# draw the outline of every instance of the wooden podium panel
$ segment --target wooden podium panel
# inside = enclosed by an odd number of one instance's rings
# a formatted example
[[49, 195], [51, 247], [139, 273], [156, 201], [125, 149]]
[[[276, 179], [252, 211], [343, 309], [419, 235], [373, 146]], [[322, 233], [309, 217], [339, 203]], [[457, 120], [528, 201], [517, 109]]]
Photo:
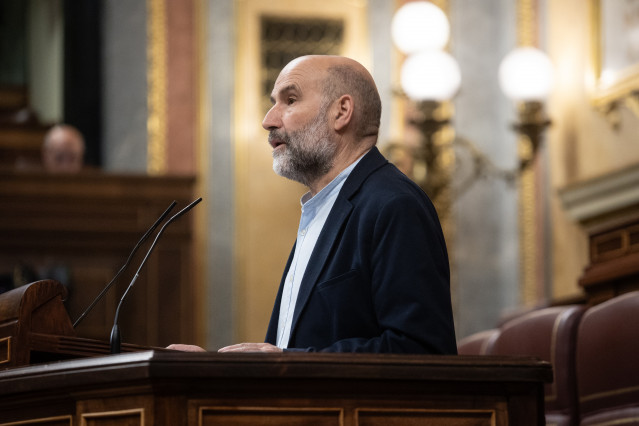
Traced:
[[[43, 280], [26, 285], [0, 295], [0, 370], [10, 368], [60, 360], [103, 355], [110, 353], [110, 343], [105, 341], [78, 337], [65, 308], [64, 301], [68, 291], [60, 283], [52, 280]], [[152, 349], [161, 350], [165, 349], [124, 343], [121, 348], [122, 352], [134, 352]]]
[[59, 362], [0, 371], [0, 425], [22, 424], [107, 425], [306, 425], [365, 426], [422, 425], [471, 426], [544, 425], [543, 383], [553, 378], [550, 364], [529, 358], [494, 357], [292, 353], [276, 354], [238, 354], [162, 352], [149, 351]]
[[[73, 322], [118, 271], [139, 239], [174, 199], [178, 202], [173, 214], [194, 200], [195, 178], [182, 176], [155, 176], [116, 174], [88, 171], [71, 175], [56, 175], [39, 172], [15, 172], [0, 170], [0, 274], [11, 277], [19, 264], [34, 271], [38, 274], [27, 282], [50, 278], [62, 282], [68, 289], [64, 305]], [[121, 311], [122, 340], [148, 346], [165, 346], [173, 342], [196, 341], [198, 335], [197, 278], [193, 258], [194, 210], [169, 226], [149, 259]], [[129, 267], [103, 299], [78, 327], [78, 335], [99, 340], [108, 340], [117, 303], [141, 261], [152, 239], [141, 248]]]
[[639, 212], [629, 219], [613, 222], [609, 224], [600, 226], [589, 233], [590, 262], [579, 280], [579, 284], [584, 290], [588, 298], [588, 302], [592, 305], [600, 303], [627, 292], [639, 290]]

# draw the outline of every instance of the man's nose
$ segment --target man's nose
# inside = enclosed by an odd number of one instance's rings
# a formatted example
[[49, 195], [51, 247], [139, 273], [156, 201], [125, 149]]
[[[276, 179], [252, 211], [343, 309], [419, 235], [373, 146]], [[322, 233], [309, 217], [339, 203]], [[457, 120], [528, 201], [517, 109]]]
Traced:
[[276, 105], [274, 105], [266, 114], [262, 122], [262, 127], [266, 130], [273, 130], [281, 127], [281, 121], [277, 112]]

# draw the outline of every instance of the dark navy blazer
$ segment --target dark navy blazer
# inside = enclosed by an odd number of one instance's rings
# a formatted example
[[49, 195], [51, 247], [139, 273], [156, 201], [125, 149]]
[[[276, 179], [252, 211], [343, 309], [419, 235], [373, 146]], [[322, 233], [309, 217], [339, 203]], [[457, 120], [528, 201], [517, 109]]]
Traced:
[[[448, 256], [440, 224], [434, 207], [422, 190], [382, 156], [375, 146], [359, 162], [344, 183], [315, 246], [302, 281], [294, 313], [289, 344], [289, 350], [340, 352], [408, 353], [453, 354], [457, 352], [451, 304]], [[275, 345], [283, 284], [293, 257], [294, 247], [284, 272], [267, 332], [266, 341]]]

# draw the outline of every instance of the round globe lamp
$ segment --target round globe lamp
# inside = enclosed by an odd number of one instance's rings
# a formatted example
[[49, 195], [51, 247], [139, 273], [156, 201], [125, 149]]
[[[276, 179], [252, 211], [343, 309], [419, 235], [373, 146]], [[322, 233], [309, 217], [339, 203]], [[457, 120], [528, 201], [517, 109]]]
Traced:
[[502, 90], [506, 96], [515, 101], [521, 101], [525, 102], [534, 101], [540, 102], [546, 99], [552, 89], [553, 83], [553, 67], [551, 61], [545, 53], [538, 49], [531, 47], [514, 48], [502, 61], [499, 68], [499, 80]]
[[407, 3], [400, 7], [393, 17], [391, 25], [391, 35], [394, 42], [398, 49], [406, 54], [410, 54], [429, 49], [441, 49], [445, 47], [448, 42], [450, 34], [450, 28], [448, 20], [444, 12], [432, 3], [425, 1], [414, 1]]
[[450, 100], [457, 92], [461, 83], [461, 73], [457, 62], [449, 53], [439, 50], [429, 50], [410, 55], [403, 63], [401, 71], [400, 82], [403, 90], [410, 99], [417, 101], [435, 101], [440, 102]]

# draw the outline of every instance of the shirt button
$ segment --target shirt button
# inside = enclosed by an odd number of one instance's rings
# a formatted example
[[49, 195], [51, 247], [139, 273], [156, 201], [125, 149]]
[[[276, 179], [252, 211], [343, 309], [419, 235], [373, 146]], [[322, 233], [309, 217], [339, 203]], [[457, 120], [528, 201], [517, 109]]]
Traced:
[[300, 232], [301, 237], [302, 236], [305, 236], [307, 231], [306, 229], [302, 229]]

